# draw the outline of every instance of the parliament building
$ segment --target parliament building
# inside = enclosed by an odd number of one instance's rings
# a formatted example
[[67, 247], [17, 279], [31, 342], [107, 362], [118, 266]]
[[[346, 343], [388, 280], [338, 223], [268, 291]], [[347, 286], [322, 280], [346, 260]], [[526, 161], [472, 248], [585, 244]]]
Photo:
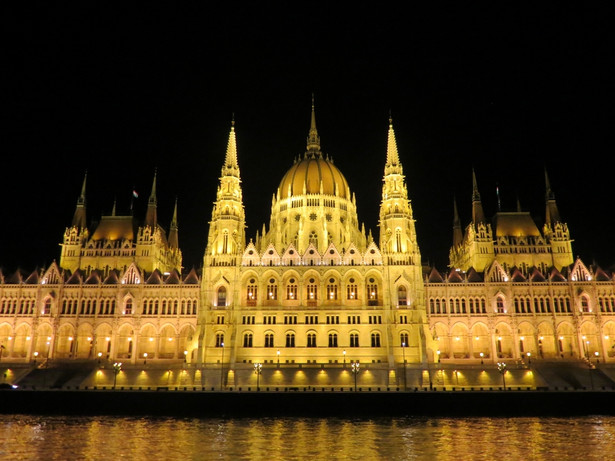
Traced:
[[59, 261], [41, 270], [0, 274], [0, 359], [2, 363], [122, 362], [125, 367], [180, 367], [207, 381], [205, 385], [236, 386], [261, 378], [266, 383], [328, 385], [351, 382], [360, 369], [362, 384], [399, 385], [411, 369], [432, 384], [431, 371], [444, 367], [519, 365], [543, 362], [615, 363], [615, 276], [573, 257], [571, 232], [560, 213], [546, 172], [544, 224], [540, 226], [529, 213], [519, 209], [488, 216], [483, 209], [477, 179], [473, 173], [472, 216], [464, 225], [455, 208], [448, 269], [423, 265], [412, 207], [392, 125], [389, 121], [387, 145], [382, 147], [383, 174], [377, 238], [358, 223], [356, 199], [345, 177], [331, 159], [322, 153], [313, 105], [305, 153], [292, 164], [273, 193], [269, 223], [250, 239], [247, 234], [235, 129], [232, 124], [220, 175], [201, 269], [183, 270], [178, 234], [177, 207], [165, 226], [157, 214], [156, 176], [153, 180], [145, 217], [111, 215], [98, 217], [96, 226], [89, 225], [86, 213], [87, 177], [83, 180], [73, 219], [64, 232]]

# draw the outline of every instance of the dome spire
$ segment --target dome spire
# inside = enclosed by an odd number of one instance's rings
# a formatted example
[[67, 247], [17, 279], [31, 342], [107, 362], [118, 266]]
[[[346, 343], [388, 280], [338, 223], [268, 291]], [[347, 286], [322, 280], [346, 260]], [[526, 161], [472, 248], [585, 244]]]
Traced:
[[315, 113], [314, 94], [312, 92], [311, 120], [311, 123], [309, 133], [307, 140], [307, 150], [305, 154], [306, 158], [318, 158], [323, 157], [320, 148], [320, 139], [317, 130], [316, 126]]

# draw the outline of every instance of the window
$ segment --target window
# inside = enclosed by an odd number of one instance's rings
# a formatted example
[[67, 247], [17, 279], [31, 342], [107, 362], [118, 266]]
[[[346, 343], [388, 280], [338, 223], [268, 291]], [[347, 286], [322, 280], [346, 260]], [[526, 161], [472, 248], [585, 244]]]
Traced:
[[399, 323], [402, 324], [406, 324], [408, 323], [407, 316], [405, 315], [400, 315], [399, 318]]
[[216, 340], [215, 347], [223, 347], [224, 345], [224, 334], [222, 333], [217, 333], [216, 336]]
[[326, 323], [329, 324], [339, 324], [339, 315], [330, 315], [326, 316]]
[[251, 316], [247, 315], [249, 316], [243, 316], [242, 319], [242, 324], [254, 324], [255, 322], [255, 316]]
[[404, 332], [403, 331], [400, 335], [400, 345], [403, 347], [407, 347], [409, 343], [408, 342], [408, 333]]
[[[295, 347], [295, 334], [293, 333], [287, 333], [286, 336], [286, 347]], [[273, 344], [272, 346], [269, 347], [273, 347]]]
[[295, 315], [285, 315], [284, 318], [284, 324], [297, 324], [297, 316]]
[[247, 291], [246, 295], [248, 303], [251, 303], [256, 301], [257, 297], [257, 285], [255, 285], [253, 280], [252, 278], [251, 282], [252, 283], [247, 286]]
[[358, 333], [351, 333], [350, 336], [350, 347], [359, 347], [359, 337]]
[[369, 324], [382, 324], [382, 316], [380, 315], [370, 315], [369, 318]]
[[355, 279], [351, 278], [346, 288], [346, 295], [348, 300], [352, 300], [357, 299], [357, 285], [354, 280]]
[[374, 347], [379, 347], [381, 346], [380, 339], [380, 334], [375, 332], [371, 334], [371, 346]]
[[351, 315], [353, 316], [348, 316], [348, 320], [347, 323], [350, 324], [359, 324], [361, 323], [359, 315]]
[[276, 324], [276, 316], [264, 316], [263, 321], [264, 324]]
[[265, 340], [264, 347], [274, 347], [274, 337], [273, 333], [266, 333], [265, 336]]
[[330, 300], [337, 300], [338, 298], [338, 287], [336, 283], [335, 285], [335, 279], [331, 278], [330, 280], [329, 278], [329, 283], [327, 286], [327, 299]]
[[291, 300], [296, 300], [297, 298], [297, 284], [296, 284], [294, 279], [290, 279], [288, 284], [286, 287], [286, 299]]
[[504, 300], [502, 296], [498, 296], [496, 299], [496, 313], [500, 313], [501, 314], [506, 313], [504, 302]]
[[305, 316], [305, 324], [318, 324], [318, 316]]
[[316, 334], [314, 333], [308, 333], [307, 338], [307, 347], [316, 347]]
[[243, 347], [253, 347], [253, 337], [252, 333], [245, 333], [243, 337]]
[[219, 324], [224, 324], [224, 316], [222, 315], [218, 315], [216, 318], [216, 323]]
[[405, 286], [399, 286], [398, 289], [398, 305], [401, 306], [407, 305], [407, 290]]
[[277, 294], [278, 296], [277, 290], [278, 288], [276, 282], [275, 284], [275, 279], [270, 279], [270, 283], [267, 287], [267, 300], [277, 300]]
[[338, 347], [338, 337], [336, 333], [331, 333], [329, 334], [328, 345], [330, 347]]
[[317, 297], [317, 285], [315, 284], [308, 284], [307, 287], [307, 291], [308, 301], [316, 301]]
[[131, 299], [127, 299], [125, 303], [125, 307], [124, 312], [125, 315], [132, 315], [133, 304]]
[[217, 306], [220, 307], [225, 307], [226, 305], [226, 288], [222, 286], [219, 288], [217, 292]]

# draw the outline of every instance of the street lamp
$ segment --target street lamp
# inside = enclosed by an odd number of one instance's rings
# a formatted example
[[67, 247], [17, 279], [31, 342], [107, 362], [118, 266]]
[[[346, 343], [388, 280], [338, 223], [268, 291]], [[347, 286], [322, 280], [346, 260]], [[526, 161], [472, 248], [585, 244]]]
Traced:
[[188, 362], [187, 361], [187, 357], [188, 351], [186, 350], [185, 349], [183, 353], [184, 355], [184, 363]]
[[224, 373], [224, 342], [221, 342], [222, 351], [221, 364], [221, 371], [220, 386], [220, 390], [223, 390], [224, 386], [224, 377], [223, 379]]
[[594, 354], [596, 359], [596, 364], [599, 364], [599, 353], [597, 350]]
[[352, 372], [354, 375], [354, 387], [355, 393], [357, 390], [357, 376], [360, 370], [360, 366], [359, 362], [353, 362], [351, 366], [352, 366]]
[[121, 371], [122, 363], [121, 362], [117, 362], [113, 364], [114, 380], [113, 388], [115, 389], [116, 387], [117, 376], [120, 372]]
[[343, 350], [343, 366], [345, 369], [346, 359], [346, 350]]
[[526, 354], [528, 359], [528, 366], [531, 366], [531, 354], [530, 352], [526, 352], [528, 353]]
[[498, 370], [501, 374], [502, 375], [503, 383], [504, 390], [506, 390], [505, 374], [506, 374], [506, 363], [502, 362], [498, 362], [497, 364]]
[[481, 364], [484, 364], [484, 353], [482, 352], [480, 352]]
[[148, 357], [148, 353], [146, 351], [143, 355], [144, 359], [144, 365], [146, 365], [147, 357]]
[[260, 376], [262, 372], [262, 363], [254, 363], [254, 367], [255, 373], [257, 376], [257, 391], [261, 390], [260, 389]]
[[436, 351], [437, 357], [437, 362], [440, 363], [440, 357], [441, 351], [439, 350]]
[[97, 354], [98, 358], [98, 363], [100, 366], [101, 362], [102, 352], [100, 352]]
[[408, 390], [407, 389], [407, 379], [406, 366], [405, 351], [406, 343], [404, 342], [402, 342], [402, 348], [403, 360], [404, 380], [404, 391]]
[[278, 348], [277, 353], [277, 368], [281, 367], [280, 366], [280, 351]]

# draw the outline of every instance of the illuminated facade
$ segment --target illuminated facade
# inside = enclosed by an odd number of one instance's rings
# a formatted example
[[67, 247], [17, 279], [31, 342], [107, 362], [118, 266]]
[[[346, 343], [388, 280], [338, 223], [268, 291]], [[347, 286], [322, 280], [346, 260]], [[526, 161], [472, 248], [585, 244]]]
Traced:
[[496, 363], [501, 360], [615, 361], [615, 284], [613, 275], [573, 259], [570, 232], [560, 217], [547, 176], [545, 223], [541, 230], [527, 212], [498, 212], [493, 219], [485, 218], [475, 175], [471, 221], [463, 230], [456, 209], [449, 269], [443, 272], [422, 265], [411, 205], [391, 121], [388, 132], [377, 242], [358, 222], [356, 200], [344, 176], [331, 159], [322, 153], [313, 106], [306, 150], [283, 177], [272, 198], [270, 222], [252, 239], [248, 240], [234, 125], [231, 130], [213, 209], [202, 270], [183, 272], [179, 246], [176, 208], [167, 233], [158, 221], [155, 177], [142, 225], [130, 216], [104, 215], [91, 234], [86, 221], [85, 179], [72, 223], [63, 236], [60, 261], [40, 272], [3, 274], [0, 285], [0, 360], [29, 362], [36, 359], [91, 360], [120, 360], [126, 363], [183, 363], [204, 369], [219, 367], [225, 383], [233, 384], [235, 371], [257, 363], [286, 368], [344, 368], [352, 363], [367, 364], [384, 377], [377, 382], [399, 380], [401, 365]]

